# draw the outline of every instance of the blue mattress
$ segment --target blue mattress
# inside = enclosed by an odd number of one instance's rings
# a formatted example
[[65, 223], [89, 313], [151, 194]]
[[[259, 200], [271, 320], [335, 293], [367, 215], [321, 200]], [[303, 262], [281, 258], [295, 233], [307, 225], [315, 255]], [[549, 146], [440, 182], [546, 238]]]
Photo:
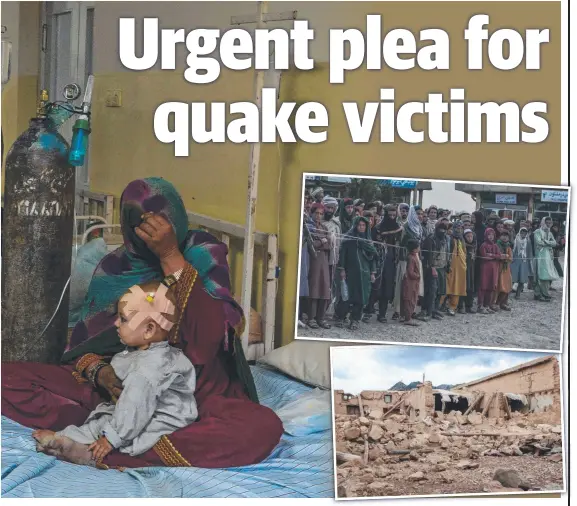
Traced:
[[[154, 468], [103, 471], [59, 461], [52, 457], [36, 452], [30, 429], [22, 426], [7, 418], [2, 416], [2, 480], [1, 485], [2, 497], [182, 497], [199, 498], [253, 497], [272, 498], [283, 497], [300, 498], [313, 497], [317, 498], [334, 497], [332, 443], [331, 430], [326, 430], [295, 438], [285, 433], [270, 457], [260, 464], [236, 468], [222, 469], [176, 468]], [[276, 411], [299, 396], [309, 391], [309, 387], [263, 366], [253, 366], [252, 370], [261, 403]]]

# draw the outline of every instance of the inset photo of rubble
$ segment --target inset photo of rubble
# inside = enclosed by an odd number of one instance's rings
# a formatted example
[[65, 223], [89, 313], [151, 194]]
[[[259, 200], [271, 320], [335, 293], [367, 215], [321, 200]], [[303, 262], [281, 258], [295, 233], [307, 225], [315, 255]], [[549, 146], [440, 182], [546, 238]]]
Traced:
[[331, 367], [333, 399], [336, 499], [418, 496], [539, 493], [564, 492], [564, 456], [560, 370], [559, 356], [536, 353], [447, 348], [379, 345], [379, 346], [331, 347]]

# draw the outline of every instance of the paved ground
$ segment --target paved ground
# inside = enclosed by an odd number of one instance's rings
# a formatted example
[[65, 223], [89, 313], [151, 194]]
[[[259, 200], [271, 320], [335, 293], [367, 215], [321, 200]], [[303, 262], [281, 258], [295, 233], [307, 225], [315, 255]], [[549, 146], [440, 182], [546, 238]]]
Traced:
[[[534, 301], [533, 291], [525, 291], [517, 301], [512, 294], [509, 301], [512, 312], [501, 311], [493, 315], [464, 315], [458, 314], [454, 317], [446, 315], [443, 321], [432, 320], [428, 322], [420, 322], [420, 327], [410, 327], [391, 320], [392, 310], [387, 315], [389, 322], [384, 324], [378, 323], [374, 315], [368, 324], [361, 323], [359, 329], [355, 331], [333, 327], [327, 330], [323, 329], [298, 328], [297, 337], [320, 338], [330, 340], [355, 340], [379, 342], [414, 343], [466, 346], [531, 349], [559, 351], [561, 330], [563, 293], [562, 292], [563, 280], [557, 280], [552, 285], [558, 291], [550, 291], [553, 299], [550, 303]], [[332, 313], [328, 321], [332, 324]]]

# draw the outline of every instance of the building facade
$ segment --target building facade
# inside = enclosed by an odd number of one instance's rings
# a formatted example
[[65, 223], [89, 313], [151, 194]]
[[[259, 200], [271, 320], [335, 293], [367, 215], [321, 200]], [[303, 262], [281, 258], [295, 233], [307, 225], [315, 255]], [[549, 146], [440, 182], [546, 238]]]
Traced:
[[476, 209], [481, 211], [488, 215], [495, 212], [502, 218], [507, 218], [516, 221], [538, 219], [548, 216], [559, 221], [562, 226], [566, 224], [569, 194], [567, 190], [526, 186], [485, 185], [481, 184], [455, 183], [455, 190], [470, 194], [476, 204]]
[[421, 383], [411, 390], [399, 391], [390, 390], [380, 391], [362, 391], [357, 395], [338, 390], [334, 390], [334, 415], [368, 416], [378, 419], [390, 411], [408, 415], [411, 419], [420, 420], [437, 412], [446, 413], [453, 411], [464, 413], [475, 411], [491, 418], [510, 417], [513, 411], [528, 413], [552, 412], [561, 417], [561, 398], [559, 364], [556, 356], [546, 356], [464, 384], [454, 386], [449, 390], [433, 388], [431, 382]]
[[[393, 179], [379, 179], [377, 184], [391, 191], [389, 201], [383, 203], [407, 203], [411, 205], [418, 205], [422, 206], [424, 191], [430, 191], [432, 188], [432, 183], [425, 181]], [[319, 185], [323, 188], [325, 195], [329, 195], [335, 198], [352, 197], [357, 197], [357, 195], [351, 195], [350, 188], [351, 178], [340, 177], [336, 176], [331, 177], [321, 176], [308, 176], [305, 180], [305, 190], [310, 191]]]

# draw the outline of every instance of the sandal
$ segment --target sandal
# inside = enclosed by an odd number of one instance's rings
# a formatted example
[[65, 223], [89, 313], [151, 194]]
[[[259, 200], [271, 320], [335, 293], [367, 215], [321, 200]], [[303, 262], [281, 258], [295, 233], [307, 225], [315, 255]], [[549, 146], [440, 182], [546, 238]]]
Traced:
[[395, 312], [392, 316], [392, 320], [398, 320], [400, 316], [399, 313]]
[[319, 325], [318, 324], [315, 320], [310, 320], [308, 323], [309, 328], [314, 329], [319, 329]]
[[338, 328], [343, 328], [344, 326], [344, 320], [338, 319], [337, 320], [335, 324], [335, 327]]
[[380, 323], [387, 323], [387, 318], [384, 316], [378, 316], [377, 321]]
[[319, 326], [324, 329], [331, 329], [331, 325], [329, 324], [325, 321], [322, 321], [318, 323]]
[[370, 314], [365, 313], [362, 318], [362, 322], [365, 323], [369, 323], [372, 315]]
[[408, 320], [410, 321], [406, 321], [402, 324], [409, 326], [416, 327], [420, 326], [420, 324], [412, 320]]
[[351, 321], [349, 329], [353, 331], [358, 330], [359, 326], [358, 322], [355, 321]]
[[504, 305], [500, 306], [500, 309], [504, 311], [510, 312], [511, 311], [511, 307], [507, 305]]

